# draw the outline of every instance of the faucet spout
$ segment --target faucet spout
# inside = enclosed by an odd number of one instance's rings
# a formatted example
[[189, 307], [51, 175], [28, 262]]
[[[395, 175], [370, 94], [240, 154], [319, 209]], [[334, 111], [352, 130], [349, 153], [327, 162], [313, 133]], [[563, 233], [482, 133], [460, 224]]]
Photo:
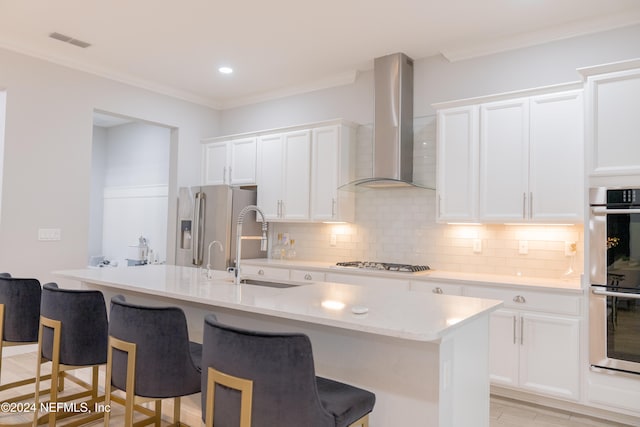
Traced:
[[266, 222], [264, 214], [258, 206], [254, 205], [248, 205], [239, 212], [237, 223], [237, 233], [235, 271], [235, 284], [239, 285], [240, 281], [241, 248], [242, 236], [242, 227], [244, 220], [244, 218], [248, 212], [253, 211], [260, 215], [262, 224], [262, 236], [255, 236], [261, 239], [260, 251], [267, 251], [267, 235], [268, 223]]

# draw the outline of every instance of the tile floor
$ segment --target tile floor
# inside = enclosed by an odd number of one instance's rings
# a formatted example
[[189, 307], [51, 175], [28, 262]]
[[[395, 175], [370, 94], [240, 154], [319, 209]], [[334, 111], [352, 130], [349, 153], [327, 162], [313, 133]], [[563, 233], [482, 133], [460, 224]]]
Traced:
[[[625, 425], [600, 419], [596, 419], [577, 414], [559, 411], [544, 407], [537, 406], [498, 397], [491, 397], [490, 427], [621, 427]], [[33, 374], [36, 360], [36, 352], [16, 356], [10, 356], [2, 359], [2, 384], [20, 378], [26, 378]], [[182, 402], [182, 420], [193, 427], [201, 425], [200, 418], [200, 402], [199, 395], [184, 398]], [[21, 416], [14, 414], [0, 413], [0, 423], [10, 423], [28, 420], [28, 413]], [[123, 415], [123, 408], [116, 404], [111, 415], [111, 425], [122, 425]], [[163, 413], [172, 414], [172, 405], [170, 400], [163, 404]], [[97, 421], [87, 425], [92, 426], [102, 426], [104, 421]], [[50, 364], [44, 364], [43, 369], [43, 374], [47, 373]], [[66, 422], [62, 421], [57, 425], [64, 426]], [[5, 393], [1, 397], [8, 397]], [[104, 374], [100, 373], [101, 380]], [[169, 422], [162, 425], [168, 426]]]
[[522, 402], [492, 396], [491, 400], [490, 417], [490, 427], [621, 427], [627, 425], [601, 419], [597, 419], [578, 414], [556, 410], [550, 408], [527, 404]]

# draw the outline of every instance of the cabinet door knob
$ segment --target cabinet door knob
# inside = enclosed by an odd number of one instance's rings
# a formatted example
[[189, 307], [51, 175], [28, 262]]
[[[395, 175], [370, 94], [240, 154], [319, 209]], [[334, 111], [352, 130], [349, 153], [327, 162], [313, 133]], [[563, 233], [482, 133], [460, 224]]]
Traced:
[[443, 294], [443, 292], [442, 288], [438, 287], [435, 288], [431, 291], [436, 294]]
[[312, 280], [312, 278], [311, 274], [307, 273], [304, 275], [304, 279], [307, 280]]
[[261, 270], [258, 270], [258, 275], [264, 275], [265, 273], [263, 269], [259, 269]]
[[525, 303], [526, 301], [527, 300], [523, 297], [524, 296], [518, 295], [513, 298], [513, 300], [514, 302], [519, 303]]

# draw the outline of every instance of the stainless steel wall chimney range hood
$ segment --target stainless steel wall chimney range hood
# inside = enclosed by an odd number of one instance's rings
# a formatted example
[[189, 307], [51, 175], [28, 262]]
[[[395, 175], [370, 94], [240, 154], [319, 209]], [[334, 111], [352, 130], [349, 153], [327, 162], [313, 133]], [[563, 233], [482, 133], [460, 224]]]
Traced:
[[374, 107], [373, 176], [357, 180], [344, 185], [340, 189], [353, 191], [372, 188], [381, 188], [412, 187], [427, 188], [413, 182], [413, 60], [403, 53], [397, 53], [374, 59]]

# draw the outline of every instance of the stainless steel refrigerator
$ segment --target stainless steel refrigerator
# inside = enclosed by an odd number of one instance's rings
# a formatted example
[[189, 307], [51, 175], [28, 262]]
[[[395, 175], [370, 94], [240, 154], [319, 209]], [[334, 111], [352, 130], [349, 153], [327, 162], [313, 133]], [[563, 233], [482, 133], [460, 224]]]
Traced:
[[[222, 252], [217, 244], [211, 247], [211, 268], [218, 270], [224, 270], [235, 265], [237, 220], [239, 212], [246, 206], [256, 204], [256, 191], [252, 189], [244, 189], [222, 185], [185, 188], [179, 188], [178, 211], [178, 230], [176, 254], [176, 265], [199, 267], [206, 267], [208, 262], [208, 248], [211, 242], [218, 240], [222, 245]], [[265, 258], [268, 252], [260, 251], [260, 240], [244, 240], [242, 244], [242, 259], [259, 258]], [[243, 235], [261, 235], [261, 223], [256, 221], [255, 212], [251, 211], [246, 216], [243, 223]]]

